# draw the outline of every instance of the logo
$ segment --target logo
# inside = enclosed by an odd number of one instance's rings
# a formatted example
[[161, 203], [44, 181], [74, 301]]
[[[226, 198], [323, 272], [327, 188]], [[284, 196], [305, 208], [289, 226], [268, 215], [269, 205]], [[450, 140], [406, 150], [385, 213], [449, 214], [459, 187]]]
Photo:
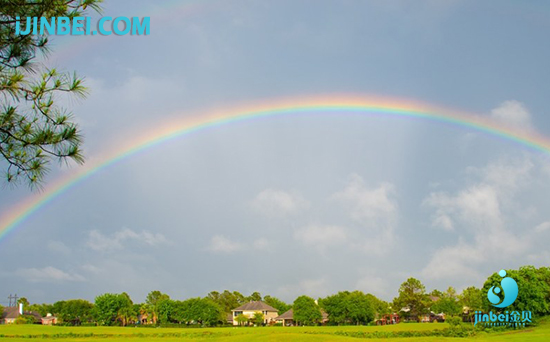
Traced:
[[[510, 277], [506, 277], [506, 271], [504, 270], [499, 271], [499, 275], [504, 278], [500, 282], [501, 288], [498, 287], [493, 286], [489, 290], [487, 294], [488, 299], [493, 306], [500, 308], [504, 308], [512, 304], [516, 300], [518, 293], [518, 286], [515, 280]], [[504, 291], [504, 297], [502, 300], [498, 294], [501, 292], [501, 289]]]
[[[501, 311], [484, 313], [480, 311], [476, 311], [474, 314], [474, 325], [481, 323], [487, 326], [510, 326], [515, 327], [522, 326], [524, 327], [528, 324], [532, 323], [532, 311], [505, 311]], [[503, 278], [500, 283], [500, 287], [492, 286], [487, 293], [487, 297], [492, 306], [499, 308], [504, 308], [509, 306], [514, 303], [518, 295], [518, 286], [516, 281], [510, 277], [506, 277], [506, 270], [501, 270], [498, 274]], [[501, 298], [499, 294], [503, 291], [503, 298]]]

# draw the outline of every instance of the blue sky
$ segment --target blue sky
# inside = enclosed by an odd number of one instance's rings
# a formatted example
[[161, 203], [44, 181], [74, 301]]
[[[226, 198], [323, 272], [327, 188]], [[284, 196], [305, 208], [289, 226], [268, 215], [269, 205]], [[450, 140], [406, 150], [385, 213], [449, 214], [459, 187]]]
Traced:
[[[549, 265], [550, 257], [545, 241], [550, 239], [550, 157], [510, 142], [465, 129], [417, 120], [349, 116], [339, 114], [251, 121], [214, 128], [149, 149], [102, 171], [45, 206], [0, 243], [0, 266], [1, 299], [14, 292], [36, 303], [72, 298], [92, 299], [103, 292], [127, 292], [139, 303], [149, 291], [158, 289], [178, 298], [205, 295], [210, 291], [236, 290], [246, 294], [257, 291], [291, 301], [301, 294], [317, 297], [343, 290], [361, 290], [391, 301], [401, 282], [414, 275], [430, 289], [482, 285], [487, 276], [503, 268]], [[85, 76], [91, 93], [85, 101], [69, 101], [84, 132], [87, 160], [95, 161], [141, 132], [146, 132], [175, 117], [194, 117], [211, 109], [281, 98], [349, 94], [410, 99], [458, 109], [493, 119], [501, 124], [550, 135], [548, 96], [550, 85], [549, 5], [542, 1], [200, 1], [162, 3], [117, 0], [105, 2], [103, 16], [151, 16], [151, 36], [53, 37], [53, 53], [43, 62]], [[1, 189], [0, 215], [33, 193], [24, 187]], [[53, 181], [68, 171], [54, 166], [47, 180]]]

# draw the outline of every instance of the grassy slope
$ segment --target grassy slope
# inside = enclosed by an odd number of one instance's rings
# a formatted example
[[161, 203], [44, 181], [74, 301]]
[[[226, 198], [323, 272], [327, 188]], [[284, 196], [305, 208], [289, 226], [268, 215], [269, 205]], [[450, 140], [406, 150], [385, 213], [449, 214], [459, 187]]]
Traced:
[[[376, 327], [310, 327], [288, 328], [279, 327], [267, 328], [207, 328], [203, 329], [153, 328], [90, 327], [58, 327], [36, 326], [0, 326], [0, 334], [24, 337], [26, 335], [49, 335], [73, 333], [78, 334], [92, 333], [96, 335], [102, 334], [110, 336], [99, 338], [63, 338], [58, 341], [87, 341], [100, 340], [105, 342], [118, 341], [131, 337], [136, 341], [147, 341], [170, 342], [181, 341], [181, 338], [168, 336], [162, 337], [154, 337], [150, 335], [163, 334], [181, 334], [194, 341], [225, 341], [229, 342], [244, 341], [261, 342], [284, 341], [304, 342], [315, 341], [357, 341], [362, 339], [330, 335], [336, 331], [376, 331], [422, 330], [441, 329], [446, 328], [447, 324], [399, 324], [394, 326]], [[516, 341], [550, 341], [550, 321], [546, 320], [537, 327], [517, 332], [511, 332], [499, 334], [481, 334], [472, 340], [477, 342]], [[401, 338], [396, 340], [405, 342], [434, 341], [466, 341], [466, 339], [433, 337], [423, 338]], [[16, 337], [2, 340], [17, 342], [29, 341], [29, 339]], [[389, 339], [367, 339], [371, 341], [386, 341]], [[321, 334], [310, 335], [305, 332], [316, 332]], [[147, 337], [145, 340], [137, 337]]]

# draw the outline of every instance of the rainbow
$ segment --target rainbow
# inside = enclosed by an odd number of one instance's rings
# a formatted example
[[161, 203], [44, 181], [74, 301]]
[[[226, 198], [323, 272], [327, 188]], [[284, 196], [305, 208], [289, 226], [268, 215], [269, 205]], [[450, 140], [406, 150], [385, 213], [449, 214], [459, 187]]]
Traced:
[[391, 99], [379, 99], [369, 100], [363, 97], [343, 96], [333, 96], [330, 97], [280, 101], [270, 101], [266, 103], [256, 103], [243, 108], [227, 109], [212, 112], [192, 118], [180, 115], [162, 125], [155, 130], [146, 133], [120, 147], [114, 152], [98, 160], [87, 163], [70, 174], [62, 177], [50, 184], [41, 192], [33, 195], [8, 210], [0, 220], [0, 241], [10, 232], [21, 226], [24, 221], [56, 198], [67, 192], [73, 187], [91, 177], [99, 171], [134, 155], [139, 152], [194, 132], [202, 131], [208, 128], [263, 118], [286, 116], [290, 117], [302, 114], [315, 115], [326, 113], [337, 115], [353, 114], [357, 115], [406, 118], [414, 118], [453, 125], [502, 138], [541, 152], [550, 154], [550, 139], [536, 133], [507, 128], [492, 121], [487, 117], [465, 113], [415, 102]]

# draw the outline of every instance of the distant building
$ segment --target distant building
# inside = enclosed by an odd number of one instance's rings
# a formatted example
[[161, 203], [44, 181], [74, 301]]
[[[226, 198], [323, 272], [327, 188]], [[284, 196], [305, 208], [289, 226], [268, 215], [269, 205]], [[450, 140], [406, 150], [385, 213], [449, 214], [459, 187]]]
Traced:
[[257, 312], [262, 313], [264, 318], [263, 324], [268, 324], [276, 321], [274, 320], [278, 315], [278, 310], [265, 303], [261, 301], [252, 301], [232, 310], [232, 321], [234, 326], [239, 324], [236, 319], [236, 317], [242, 314], [250, 319], [252, 319]]
[[41, 320], [42, 325], [54, 325], [58, 323], [58, 319], [57, 317], [52, 315], [48, 313], [46, 317], [42, 317]]
[[42, 318], [39, 313], [31, 311], [24, 311], [22, 302], [18, 307], [8, 307], [4, 308], [2, 315], [0, 318], [0, 324], [14, 324], [17, 318], [23, 315], [30, 316], [34, 317], [36, 323], [40, 323]]
[[[293, 313], [293, 309], [291, 309], [274, 319], [277, 323], [281, 323], [284, 326], [293, 326], [297, 324], [294, 320]], [[328, 314], [325, 311], [321, 309], [322, 318], [320, 322], [323, 325], [329, 322]]]

